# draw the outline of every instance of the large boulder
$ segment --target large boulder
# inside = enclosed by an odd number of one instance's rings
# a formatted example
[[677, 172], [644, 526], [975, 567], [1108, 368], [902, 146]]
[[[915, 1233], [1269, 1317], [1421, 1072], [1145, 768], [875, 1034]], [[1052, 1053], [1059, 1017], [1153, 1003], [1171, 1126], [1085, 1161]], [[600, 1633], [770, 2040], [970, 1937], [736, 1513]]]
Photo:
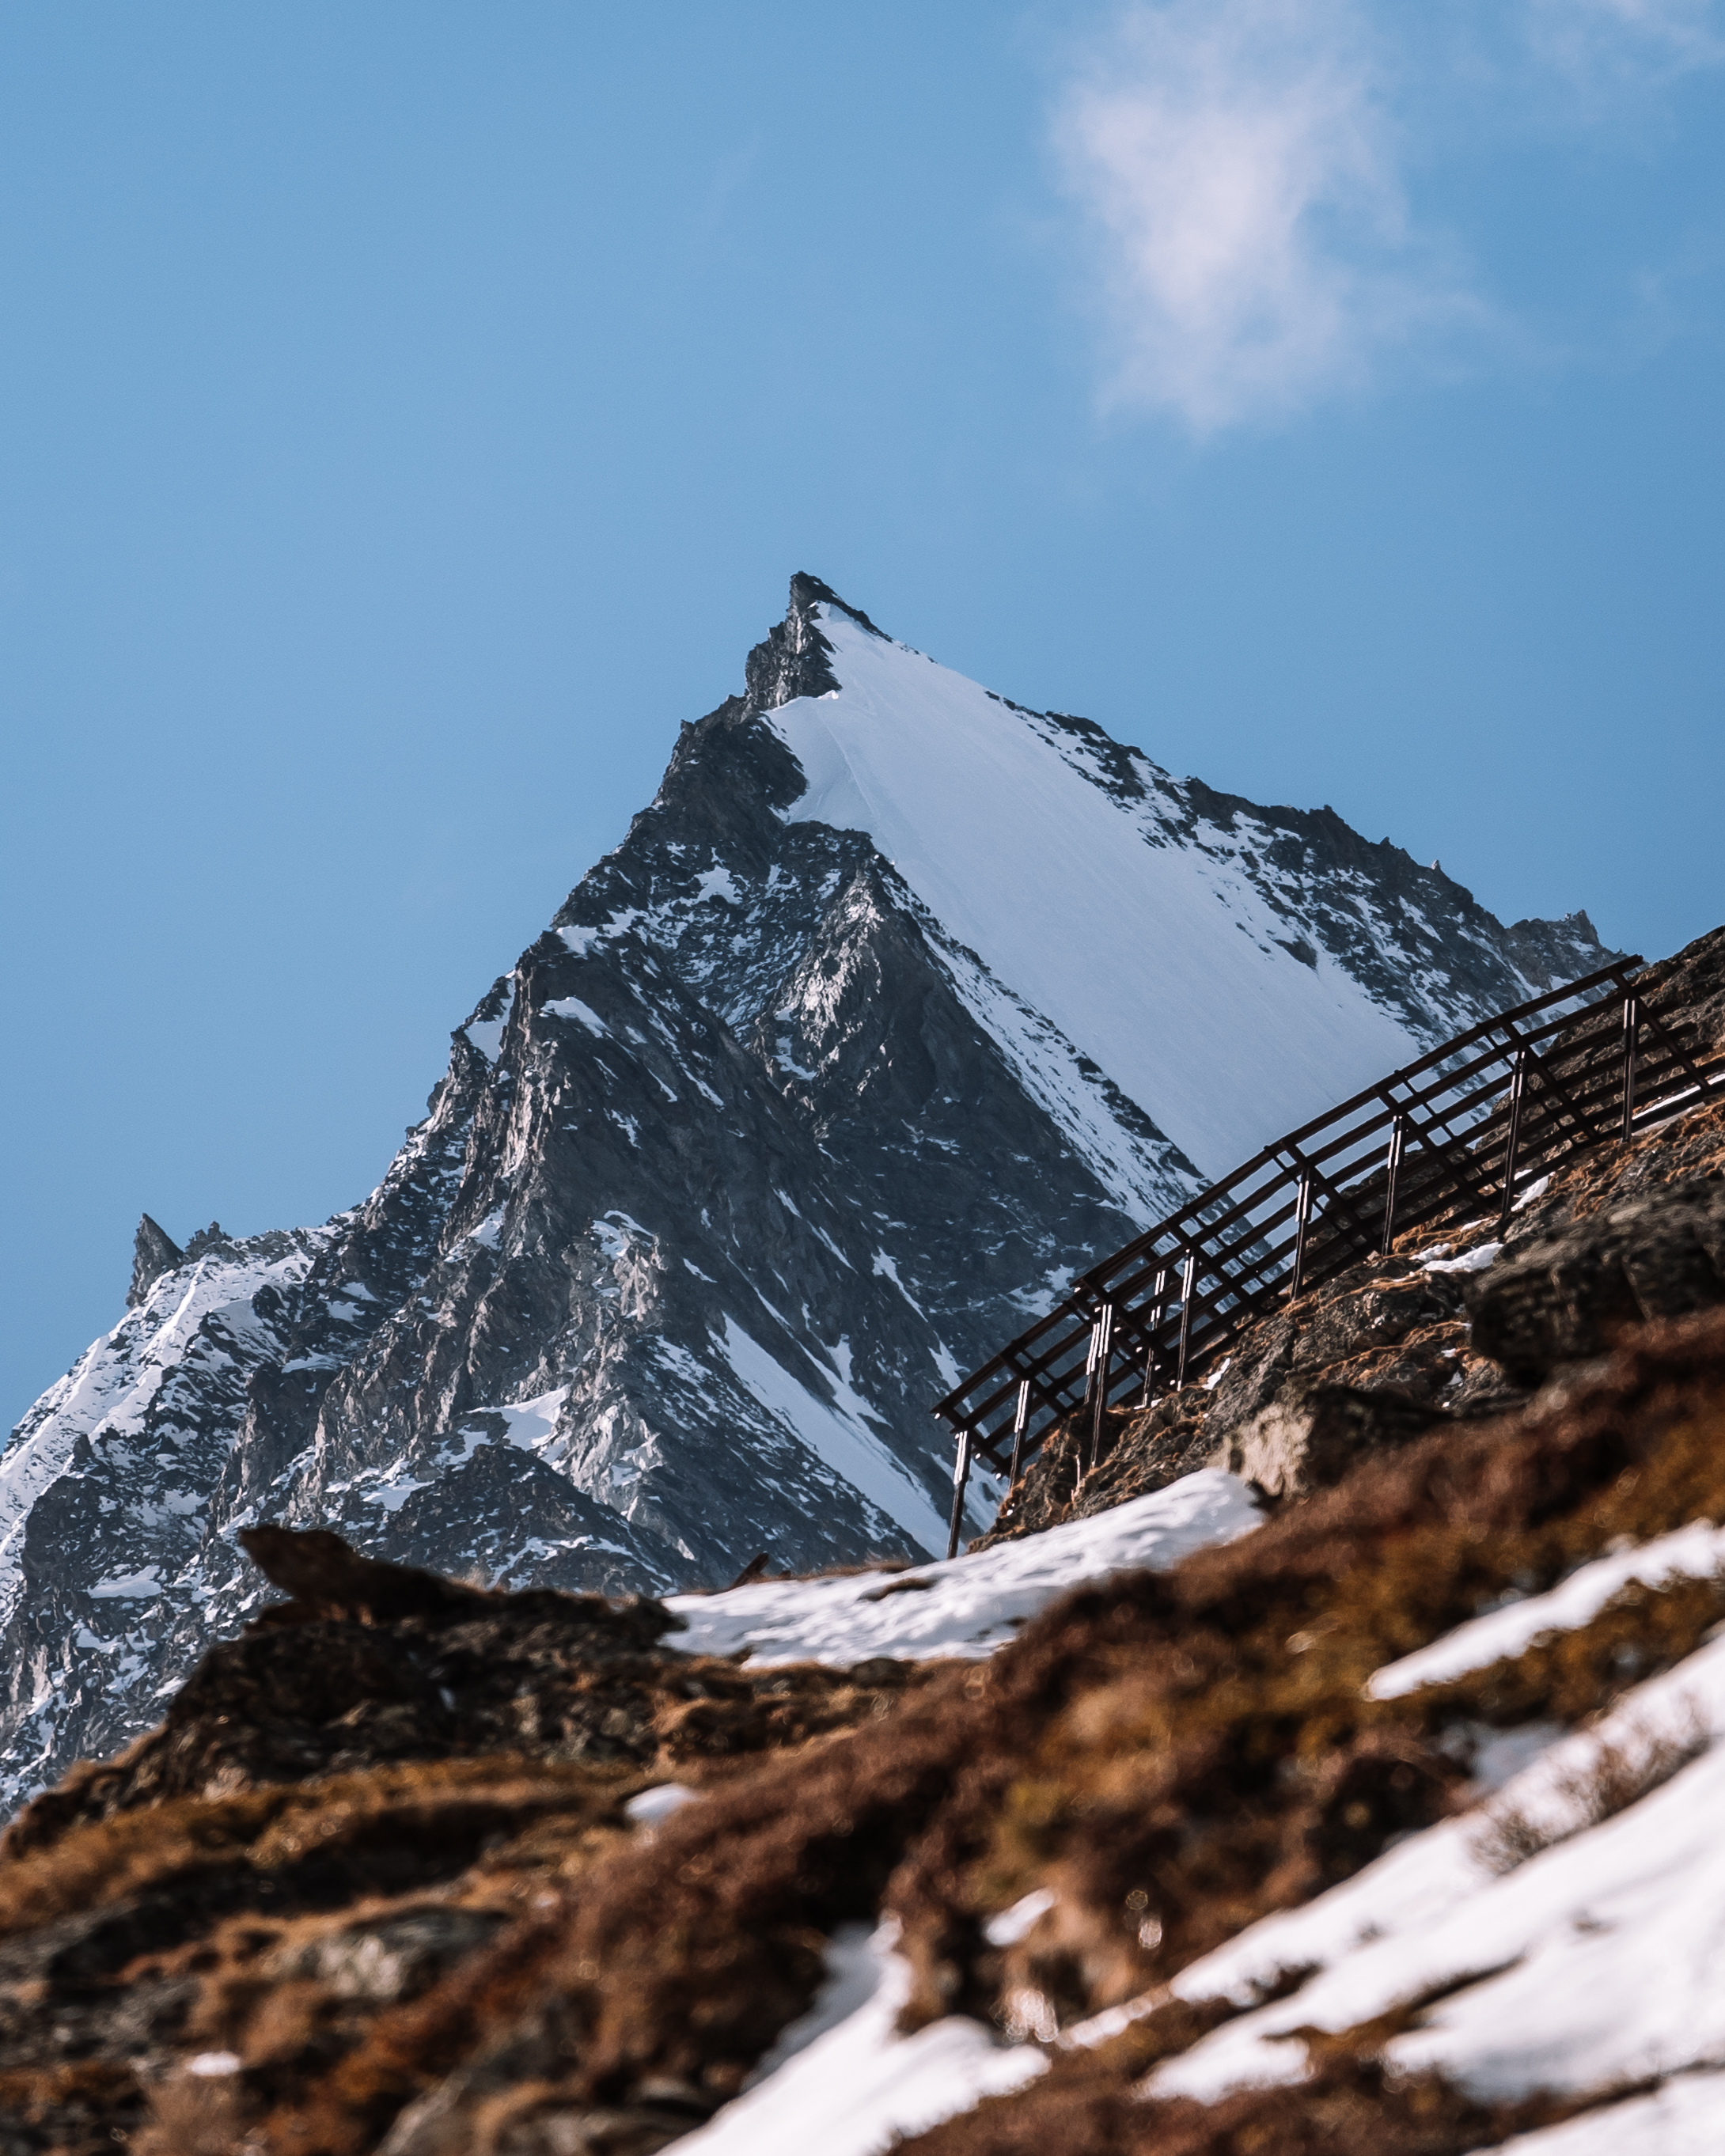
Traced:
[[1725, 1183], [1712, 1176], [1657, 1189], [1630, 1203], [1598, 1211], [1526, 1242], [1507, 1253], [1481, 1277], [1472, 1296], [1471, 1343], [1476, 1352], [1493, 1359], [1517, 1384], [1538, 1384], [1559, 1367], [1607, 1353], [1629, 1328], [1650, 1320], [1678, 1317], [1725, 1302]]
[[1445, 1412], [1392, 1388], [1367, 1390], [1343, 1384], [1294, 1383], [1232, 1432], [1216, 1455], [1216, 1462], [1276, 1499], [1335, 1485], [1368, 1453], [1395, 1448], [1453, 1419]]

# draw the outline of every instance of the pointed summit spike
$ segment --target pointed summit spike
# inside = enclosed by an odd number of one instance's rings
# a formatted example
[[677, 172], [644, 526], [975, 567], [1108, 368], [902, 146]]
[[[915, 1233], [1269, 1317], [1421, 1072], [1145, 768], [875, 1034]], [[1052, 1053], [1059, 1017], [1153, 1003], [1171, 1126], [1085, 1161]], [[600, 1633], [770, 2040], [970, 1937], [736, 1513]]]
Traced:
[[800, 570], [791, 578], [789, 593], [789, 613], [805, 615], [814, 604], [825, 604], [835, 607], [873, 634], [891, 641], [864, 611], [850, 604], [822, 580]]
[[157, 1280], [183, 1262], [184, 1252], [148, 1213], [142, 1214], [135, 1236], [133, 1271], [126, 1300], [128, 1308], [141, 1306]]

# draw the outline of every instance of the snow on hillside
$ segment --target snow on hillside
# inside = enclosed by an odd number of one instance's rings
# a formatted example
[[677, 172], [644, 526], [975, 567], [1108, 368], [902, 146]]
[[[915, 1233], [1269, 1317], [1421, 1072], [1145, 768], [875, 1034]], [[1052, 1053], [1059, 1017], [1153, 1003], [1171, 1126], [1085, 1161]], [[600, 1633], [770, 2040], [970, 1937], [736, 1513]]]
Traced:
[[[1502, 1788], [1486, 1809], [1426, 1830], [1312, 1904], [1262, 1922], [1180, 1974], [1173, 1988], [1182, 1998], [1245, 1997], [1279, 1970], [1310, 1966], [1317, 1972], [1291, 1997], [1232, 2020], [1151, 2076], [1149, 2091], [1213, 2100], [1232, 2087], [1297, 2082], [1306, 2072], [1305, 2046], [1288, 2040], [1296, 2028], [1341, 2031], [1424, 1997], [1440, 1998], [1384, 2053], [1393, 2068], [1438, 2068], [1477, 2096], [1508, 2099], [1543, 2089], [1577, 2093], [1717, 2068], [1725, 2054], [1725, 1846], [1718, 1833], [1725, 1794], [1725, 1639], [1631, 1691], [1596, 1727], [1553, 1743]], [[1699, 1755], [1639, 1801], [1594, 1825], [1589, 1792], [1612, 1756], [1644, 1761], [1659, 1743]], [[1491, 1820], [1513, 1815], [1550, 1845], [1503, 1872], [1489, 1858]], [[1725, 2082], [1715, 2071], [1710, 2144], [1725, 2147]], [[1616, 2140], [1614, 2148], [1666, 2148], [1664, 2140]], [[1519, 2147], [1541, 2149], [1556, 2133], [1529, 2136]]]
[[[840, 689], [783, 705], [769, 718], [809, 777], [790, 819], [865, 830], [934, 916], [1011, 992], [1054, 1024], [1210, 1177], [1219, 1176], [1271, 1139], [1430, 1045], [1326, 952], [1291, 936], [1286, 911], [1256, 871], [1276, 837], [1266, 827], [1179, 832], [1166, 776], [1141, 754], [1098, 743], [1051, 716], [1025, 711], [828, 606], [818, 611]], [[1221, 1011], [1245, 1052], [1215, 1059], [1200, 1047]], [[1415, 974], [1405, 984], [1440, 1014], [1448, 1000], [1442, 980]], [[1112, 1153], [1104, 1134], [1074, 1132], [1095, 1160]], [[1386, 921], [1384, 947], [1400, 940]]]
[[[1246, 2010], [1150, 2075], [1142, 2092], [1214, 2101], [1235, 2088], [1297, 2083], [1308, 2070], [1300, 2029], [1343, 2031], [1428, 1996], [1438, 2000], [1385, 2051], [1393, 2068], [1438, 2068], [1479, 2098], [1507, 2100], [1545, 2090], [1608, 2099], [1584, 2117], [1508, 2143], [1513, 2156], [1707, 2156], [1725, 2147], [1725, 1848], [1718, 1835], [1725, 1792], [1725, 1638], [1629, 1693], [1597, 1726], [1566, 1737], [1544, 1727], [1488, 1738], [1474, 1767], [1486, 1803], [1395, 1845], [1368, 1868], [1310, 1903], [1260, 1922], [1180, 1973], [1170, 1987], [1063, 2032], [1061, 2047], [1098, 2044], [1167, 1997], [1236, 1999]], [[903, 2039], [893, 2029], [906, 1983], [890, 1920], [871, 1936], [860, 1928], [834, 1938], [822, 1995], [762, 2063], [752, 2088], [683, 2145], [706, 2156], [820, 2147], [824, 2156], [882, 2156], [896, 2142], [1036, 2076], [1049, 2054], [957, 2015]], [[1213, 1472], [1078, 1526], [1091, 1532], [1136, 1515], [1113, 1553], [1117, 1562], [1174, 1563], [1172, 1538], [1153, 1557], [1153, 1534], [1223, 1541], [1250, 1524], [1247, 1502]], [[732, 1630], [771, 1589], [708, 1598], [713, 1645], [747, 1639], [774, 1660], [820, 1650], [839, 1638], [838, 1595], [868, 1582], [787, 1583], [779, 1589], [778, 1629]], [[1527, 1614], [1502, 1650], [1515, 1653], [1536, 1630], [1584, 1620], [1627, 1580], [1701, 1569], [1702, 1526], [1580, 1568], [1559, 1608], [1515, 1605]], [[1065, 1528], [924, 1573], [970, 1580], [973, 1610], [984, 1607], [983, 1574], [992, 1558], [1042, 1545], [1069, 1587], [1106, 1568], [1102, 1547]], [[1645, 1762], [1661, 1743], [1684, 1765], [1629, 1808], [1599, 1820], [1594, 1787], [1614, 1761]], [[992, 1652], [1017, 1609], [995, 1579], [989, 1639], [916, 1647], [888, 1630], [855, 1632], [854, 1652]], [[1478, 1664], [1478, 1625], [1468, 1624], [1428, 1649], [1433, 1676]], [[1511, 1817], [1538, 1851], [1505, 1872], [1488, 1849], [1493, 1821]], [[1042, 1891], [990, 1926], [991, 1942], [1006, 1945], [1049, 1906]], [[1313, 1974], [1288, 1996], [1252, 2011], [1249, 2002], [1298, 1968]], [[1167, 1504], [1198, 1481], [1208, 1486], [1180, 1521]], [[848, 1609], [860, 1617], [867, 1595], [850, 1593]]]
[[1047, 2056], [1033, 2045], [1003, 2046], [993, 2031], [967, 2015], [948, 2015], [905, 2039], [896, 2035], [895, 2022], [909, 1989], [906, 1966], [892, 1950], [896, 1933], [890, 1921], [870, 1936], [861, 1926], [834, 1938], [828, 1956], [829, 1978], [809, 2014], [783, 2034], [752, 2088], [721, 2110], [710, 2123], [676, 2144], [690, 2156], [870, 2156], [973, 2107], [983, 2098], [1020, 2087], [1047, 2070]]
[[1367, 1688], [1371, 1697], [1391, 1699], [1522, 1653], [1539, 1638], [1586, 1625], [1619, 1591], [1632, 1582], [1655, 1588], [1679, 1577], [1707, 1578], [1725, 1570], [1725, 1531], [1699, 1520], [1640, 1546], [1618, 1551], [1582, 1566], [1566, 1580], [1545, 1594], [1517, 1599], [1376, 1672]]
[[690, 1627], [676, 1644], [688, 1652], [726, 1656], [747, 1647], [757, 1666], [814, 1661], [845, 1667], [876, 1656], [909, 1660], [983, 1657], [1006, 1644], [1025, 1622], [1066, 1592], [1127, 1568], [1166, 1569], [1194, 1550], [1234, 1539], [1257, 1525], [1261, 1516], [1242, 1481], [1219, 1469], [1206, 1469], [1110, 1511], [978, 1553], [901, 1571], [812, 1580], [768, 1581], [710, 1595], [669, 1597], [667, 1604]]
[[194, 1532], [203, 1466], [189, 1447], [193, 1418], [177, 1412], [196, 1370], [220, 1373], [230, 1385], [281, 1345], [279, 1336], [257, 1307], [299, 1283], [331, 1229], [323, 1229], [270, 1240], [268, 1251], [210, 1254], [157, 1281], [146, 1299], [89, 1348], [68, 1374], [41, 1397], [0, 1458], [0, 1623], [9, 1617], [23, 1589], [23, 1544], [33, 1504], [69, 1467], [81, 1444], [90, 1449], [90, 1473], [124, 1481], [147, 1454], [158, 1455], [167, 1475], [151, 1496], [156, 1512], [178, 1526], [182, 1538]]

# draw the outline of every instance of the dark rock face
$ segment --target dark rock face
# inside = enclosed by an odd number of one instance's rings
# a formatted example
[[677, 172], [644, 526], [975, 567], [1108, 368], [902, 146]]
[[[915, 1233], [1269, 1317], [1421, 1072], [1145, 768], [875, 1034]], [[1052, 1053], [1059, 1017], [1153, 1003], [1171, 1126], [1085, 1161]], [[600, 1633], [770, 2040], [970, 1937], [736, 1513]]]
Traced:
[[1518, 1383], [1536, 1385], [1560, 1366], [1607, 1353], [1627, 1329], [1654, 1318], [1681, 1317], [1725, 1302], [1725, 1183], [1710, 1179], [1668, 1188], [1596, 1214], [1524, 1244], [1484, 1276], [1474, 1300], [1471, 1340], [1476, 1351], [1491, 1358]]
[[[454, 1034], [449, 1070], [376, 1192], [320, 1228], [240, 1239], [211, 1224], [180, 1251], [146, 1222], [128, 1314], [24, 1419], [0, 1460], [0, 1810], [81, 1758], [114, 1753], [154, 1718], [153, 1702], [259, 1601], [234, 1537], [262, 1519], [328, 1527], [383, 1555], [506, 1587], [614, 1594], [725, 1582], [762, 1549], [787, 1569], [943, 1547], [950, 1462], [930, 1404], [1095, 1258], [1203, 1179], [1155, 1118], [934, 916], [867, 831], [805, 815], [811, 782], [771, 715], [837, 690], [834, 637], [880, 633], [812, 578], [797, 578], [787, 619], [748, 656], [745, 690], [682, 732], [656, 798]], [[1507, 932], [1455, 885], [1352, 834], [1332, 813], [1266, 809], [1168, 778], [1086, 719], [1035, 713], [1024, 725], [1058, 749], [1088, 798], [1158, 802], [1153, 845], [1230, 876], [1300, 944], [1421, 1040], [1530, 991], [1529, 952], [1573, 975], [1601, 955], [1584, 920]], [[1222, 1065], [1254, 1021], [1221, 1012], [1204, 1050]], [[984, 1525], [1001, 1492], [977, 1477], [971, 1524]], [[934, 670], [880, 639], [919, 683]], [[1298, 993], [1328, 993], [1301, 957]]]
[[127, 1308], [136, 1308], [145, 1301], [151, 1288], [163, 1274], [177, 1269], [184, 1260], [185, 1254], [148, 1214], [142, 1215], [136, 1235], [132, 1276], [126, 1298]]
[[1396, 1387], [1367, 1389], [1323, 1383], [1284, 1387], [1275, 1401], [1235, 1430], [1218, 1449], [1217, 1460], [1268, 1497], [1279, 1499], [1335, 1486], [1368, 1454], [1396, 1448], [1452, 1419], [1445, 1409], [1425, 1405]]
[[[1357, 1387], [1368, 1378], [1427, 1399], [1449, 1381], [1430, 1352], [1460, 1337], [1465, 1285], [1456, 1276], [1430, 1273], [1404, 1259], [1363, 1265], [1302, 1299], [1294, 1308], [1256, 1327], [1227, 1359], [1214, 1385], [1205, 1424], [1213, 1444], [1219, 1444], [1273, 1404], [1321, 1377], [1327, 1384]], [[1415, 1341], [1422, 1351], [1417, 1360], [1404, 1351]]]

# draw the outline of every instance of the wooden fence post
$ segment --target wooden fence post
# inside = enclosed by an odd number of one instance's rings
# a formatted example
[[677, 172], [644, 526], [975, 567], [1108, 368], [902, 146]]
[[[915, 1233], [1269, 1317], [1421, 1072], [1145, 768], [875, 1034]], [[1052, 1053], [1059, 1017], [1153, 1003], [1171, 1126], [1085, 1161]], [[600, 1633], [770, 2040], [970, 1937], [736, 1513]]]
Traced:
[[1094, 1394], [1091, 1426], [1081, 1479], [1096, 1467], [1107, 1399], [1115, 1307], [1111, 1300], [1104, 1302], [1096, 1323]]
[[1184, 1262], [1182, 1295], [1182, 1308], [1175, 1386], [1177, 1390], [1184, 1384], [1188, 1358], [1194, 1291], [1198, 1260], [1196, 1251], [1189, 1251]]
[[1641, 1013], [1640, 997], [1630, 992], [1625, 998], [1623, 1017], [1624, 1034], [1622, 1089], [1623, 1092], [1622, 1138], [1625, 1143], [1631, 1139], [1635, 1108], [1638, 1050], [1638, 1040]]
[[1009, 1473], [1009, 1489], [1016, 1486], [1019, 1478], [1029, 1404], [1030, 1381], [1027, 1378], [1020, 1382], [1018, 1392], [1013, 1430], [1013, 1446]]
[[1382, 1254], [1388, 1256], [1393, 1250], [1398, 1179], [1404, 1152], [1405, 1118], [1399, 1113], [1393, 1116], [1386, 1163], [1387, 1184]]
[[1152, 1404], [1156, 1367], [1156, 1335], [1165, 1315], [1168, 1269], [1163, 1268], [1156, 1273], [1151, 1317], [1149, 1322], [1149, 1339], [1145, 1362], [1142, 1405], [1147, 1408]]
[[953, 1477], [954, 1489], [947, 1547], [946, 1555], [948, 1560], [954, 1558], [957, 1553], [962, 1524], [963, 1503], [971, 1463], [972, 1432], [968, 1426], [959, 1430]]
[[1296, 1245], [1289, 1292], [1290, 1301], [1297, 1297], [1301, 1291], [1312, 1201], [1312, 1183], [1310, 1172], [1301, 1173], [1298, 1187], [1296, 1213]]
[[1524, 1048], [1517, 1053], [1511, 1081], [1508, 1133], [1506, 1142], [1502, 1201], [1499, 1224], [1500, 1240], [1507, 1232], [1514, 1205], [1514, 1185], [1517, 1169], [1522, 1114], [1530, 1052]]

